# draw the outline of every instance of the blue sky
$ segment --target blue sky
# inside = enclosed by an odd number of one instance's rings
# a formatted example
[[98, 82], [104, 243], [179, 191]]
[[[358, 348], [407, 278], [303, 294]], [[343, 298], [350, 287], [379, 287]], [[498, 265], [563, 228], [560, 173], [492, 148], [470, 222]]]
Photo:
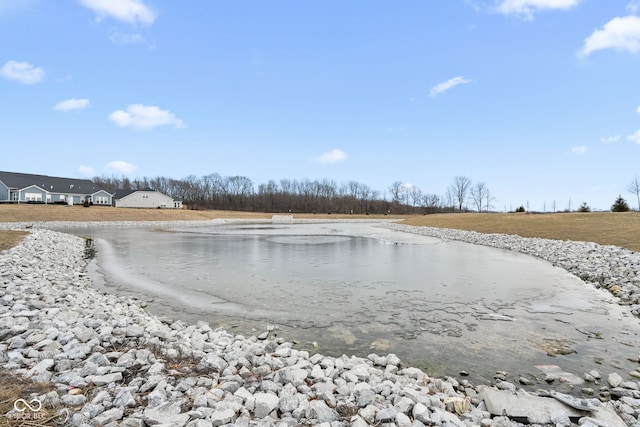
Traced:
[[586, 202], [594, 209], [608, 209], [619, 193], [636, 205], [626, 186], [640, 170], [640, 0], [463, 0], [278, 1], [61, 0], [0, 0], [0, 170], [81, 178], [105, 175], [187, 177], [211, 174], [248, 176], [256, 185], [272, 179], [332, 179], [339, 183], [355, 180], [388, 195], [389, 186], [397, 180], [428, 193], [443, 194], [456, 175], [487, 183], [498, 211], [528, 204], [531, 210], [565, 209]]

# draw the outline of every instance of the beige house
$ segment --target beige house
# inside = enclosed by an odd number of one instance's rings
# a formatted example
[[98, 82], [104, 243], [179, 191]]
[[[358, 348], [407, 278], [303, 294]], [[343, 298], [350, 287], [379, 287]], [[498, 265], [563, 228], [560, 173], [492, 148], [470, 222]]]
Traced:
[[113, 194], [114, 207], [133, 208], [155, 208], [178, 209], [182, 209], [182, 199], [174, 199], [162, 193], [152, 189], [146, 188], [148, 189], [134, 190], [118, 190]]

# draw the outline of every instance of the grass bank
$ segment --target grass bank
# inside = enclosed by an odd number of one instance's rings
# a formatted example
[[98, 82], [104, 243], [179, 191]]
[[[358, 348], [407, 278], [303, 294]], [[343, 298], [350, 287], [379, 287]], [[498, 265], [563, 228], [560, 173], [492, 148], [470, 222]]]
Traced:
[[579, 213], [569, 213], [530, 214], [524, 213], [495, 214], [483, 213], [440, 214], [410, 217], [403, 223], [408, 225], [437, 227], [477, 231], [483, 233], [491, 233], [514, 234], [523, 237], [536, 237], [560, 240], [589, 241], [605, 245], [614, 245], [640, 252], [640, 213], [635, 212], [621, 213], [601, 212]]

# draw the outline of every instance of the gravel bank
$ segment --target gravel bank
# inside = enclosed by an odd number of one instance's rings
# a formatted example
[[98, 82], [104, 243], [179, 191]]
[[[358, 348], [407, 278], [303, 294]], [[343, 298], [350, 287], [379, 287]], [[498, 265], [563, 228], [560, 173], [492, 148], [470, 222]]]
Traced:
[[[35, 227], [21, 245], [0, 254], [0, 363], [4, 369], [55, 385], [56, 390], [34, 398], [69, 426], [293, 426], [298, 425], [349, 426], [385, 425], [390, 426], [448, 425], [463, 426], [572, 425], [632, 425], [640, 418], [640, 383], [632, 379], [640, 375], [634, 371], [627, 380], [613, 374], [602, 378], [596, 371], [587, 374], [597, 398], [575, 400], [556, 392], [554, 397], [519, 392], [516, 385], [497, 379], [495, 387], [474, 386], [462, 378], [432, 378], [415, 368], [405, 367], [394, 354], [383, 355], [328, 357], [294, 349], [291, 344], [273, 337], [269, 329], [257, 337], [235, 336], [222, 329], [213, 329], [203, 321], [191, 326], [181, 322], [164, 322], [147, 312], [136, 300], [95, 291], [86, 273], [85, 240], [76, 237]], [[509, 249], [538, 247], [539, 253], [556, 250], [558, 266], [561, 260], [570, 258], [566, 252], [573, 243], [547, 241], [488, 236], [486, 240], [511, 241]], [[605, 266], [594, 266], [592, 282], [604, 287], [621, 272], [605, 273]], [[584, 244], [593, 249], [593, 260], [626, 254], [621, 249]], [[629, 281], [637, 288], [638, 257], [633, 252], [630, 259], [623, 257], [616, 263], [637, 272]], [[4, 415], [10, 420], [29, 415], [29, 410], [13, 410]], [[637, 293], [625, 290], [633, 285], [621, 286], [621, 301], [630, 301]], [[432, 229], [422, 230], [394, 224], [386, 225], [403, 231], [435, 233]], [[453, 239], [454, 233], [444, 230], [442, 238]]]

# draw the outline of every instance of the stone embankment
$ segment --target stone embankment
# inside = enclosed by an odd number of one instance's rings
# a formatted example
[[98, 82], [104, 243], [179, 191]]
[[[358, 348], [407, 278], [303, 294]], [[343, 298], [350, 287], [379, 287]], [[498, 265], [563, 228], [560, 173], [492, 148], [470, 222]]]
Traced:
[[[137, 300], [96, 291], [86, 273], [85, 241], [78, 237], [33, 227], [29, 236], [19, 245], [0, 254], [0, 367], [55, 386], [53, 391], [24, 399], [43, 404], [33, 410], [48, 410], [60, 424], [76, 426], [295, 426], [316, 425], [329, 427], [348, 426], [517, 426], [526, 424], [543, 425], [621, 426], [637, 424], [640, 412], [639, 383], [611, 375], [602, 379], [592, 371], [592, 380], [613, 399], [577, 399], [552, 391], [533, 395], [517, 389], [517, 385], [500, 380], [494, 387], [474, 386], [464, 379], [432, 378], [416, 368], [405, 367], [394, 354], [383, 355], [328, 357], [293, 348], [291, 344], [276, 338], [234, 335], [200, 321], [194, 325], [160, 320], [147, 312]], [[18, 405], [4, 415], [10, 423], [29, 415], [30, 409]], [[605, 275], [594, 266], [594, 277]], [[560, 250], [558, 258], [568, 255]]]

